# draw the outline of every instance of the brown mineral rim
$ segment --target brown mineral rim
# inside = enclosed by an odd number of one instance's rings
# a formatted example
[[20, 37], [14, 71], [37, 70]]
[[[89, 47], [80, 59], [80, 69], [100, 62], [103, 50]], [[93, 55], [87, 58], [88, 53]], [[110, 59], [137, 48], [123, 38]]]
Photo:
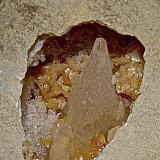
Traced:
[[[26, 140], [23, 145], [24, 160], [53, 160], [51, 159], [57, 160], [60, 158], [58, 154], [64, 155], [63, 160], [72, 160], [82, 158], [86, 160], [90, 160], [98, 156], [98, 155], [107, 144], [111, 142], [117, 130], [126, 122], [135, 101], [141, 92], [139, 91], [143, 76], [144, 63], [145, 63], [143, 56], [145, 49], [141, 42], [134, 36], [120, 34], [104, 25], [94, 22], [87, 22], [72, 27], [68, 32], [61, 36], [57, 36], [53, 34], [43, 34], [38, 36], [35, 42], [29, 50], [28, 57], [28, 69], [25, 77], [23, 81], [23, 87], [21, 97], [22, 123], [26, 136]], [[101, 78], [104, 79], [101, 83], [105, 83], [103, 90], [99, 88], [96, 92], [101, 92], [108, 96], [115, 94], [117, 101], [116, 105], [118, 108], [112, 112], [112, 108], [108, 108], [105, 112], [111, 112], [115, 119], [109, 118], [96, 117], [92, 125], [95, 133], [90, 142], [84, 146], [77, 141], [81, 138], [81, 142], [85, 141], [79, 132], [71, 133], [69, 126], [75, 126], [67, 123], [68, 119], [76, 113], [76, 105], [71, 102], [76, 102], [80, 99], [84, 98], [88, 99], [87, 96], [81, 95], [83, 91], [76, 91], [75, 89], [83, 81], [89, 84], [85, 75], [90, 73], [87, 67], [96, 66], [98, 71], [98, 65], [94, 65], [92, 59], [93, 46], [98, 38], [104, 39], [103, 47], [107, 54], [109, 54], [109, 62], [105, 61], [106, 69], [101, 73], [104, 74]], [[93, 105], [95, 110], [100, 111], [100, 107], [96, 108], [99, 100], [98, 96], [93, 102], [97, 105]], [[98, 80], [90, 83], [91, 89], [96, 90], [94, 87], [99, 84]], [[77, 106], [77, 111], [81, 112], [80, 102]], [[83, 116], [77, 118], [77, 124], [81, 124], [80, 120]], [[103, 58], [99, 56], [97, 59], [100, 64]], [[110, 84], [110, 93], [105, 90]], [[111, 79], [105, 80], [104, 78], [111, 75]], [[68, 104], [72, 104], [72, 108], [68, 109]], [[62, 144], [61, 146], [56, 144], [59, 140]], [[72, 101], [73, 97], [72, 96], [80, 97]], [[70, 149], [69, 151], [65, 149], [67, 144]], [[84, 134], [85, 135], [89, 135], [88, 129]], [[93, 98], [93, 94], [89, 93], [91, 98]], [[81, 101], [84, 106], [86, 101]], [[93, 116], [90, 110], [89, 116]], [[109, 74], [109, 69], [110, 68], [112, 73]], [[88, 121], [89, 117], [83, 119]], [[112, 99], [112, 106], [115, 102]], [[112, 88], [115, 93], [111, 93]], [[99, 49], [95, 52], [101, 52]], [[61, 134], [61, 132], [65, 132], [65, 134]], [[57, 148], [53, 149], [55, 145]], [[97, 129], [102, 132], [96, 131]], [[110, 67], [106, 67], [108, 64]], [[93, 65], [88, 65], [89, 63]]]

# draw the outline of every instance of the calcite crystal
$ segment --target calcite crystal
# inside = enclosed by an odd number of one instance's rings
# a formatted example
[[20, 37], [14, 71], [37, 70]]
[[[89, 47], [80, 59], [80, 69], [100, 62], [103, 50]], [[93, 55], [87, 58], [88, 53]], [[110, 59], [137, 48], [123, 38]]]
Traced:
[[[139, 94], [139, 90], [143, 75], [144, 61], [143, 57], [144, 49], [143, 45], [134, 37], [126, 35], [122, 35], [104, 26], [97, 23], [86, 23], [74, 27], [68, 32], [60, 37], [50, 34], [44, 34], [39, 36], [29, 51], [28, 64], [28, 70], [25, 77], [23, 89], [21, 97], [22, 107], [22, 122], [26, 135], [27, 142], [24, 145], [24, 152], [25, 159], [38, 159], [42, 160], [47, 159], [74, 159], [75, 157], [88, 159], [92, 159], [97, 156], [102, 149], [112, 140], [117, 129], [126, 121], [132, 106]], [[102, 41], [108, 42], [94, 54], [91, 52], [96, 38], [105, 38]], [[109, 93], [110, 97], [107, 102], [116, 107], [108, 108], [99, 114], [100, 110], [105, 106], [103, 103]], [[90, 121], [86, 121], [89, 119], [93, 121], [91, 127], [86, 128], [86, 132], [82, 132], [83, 129], [82, 122], [87, 125]], [[91, 139], [86, 139], [84, 135], [91, 133], [90, 128], [95, 128]], [[93, 103], [94, 109], [100, 105], [99, 110], [94, 110], [84, 111]], [[82, 92], [86, 90], [90, 90], [91, 96], [87, 99], [87, 92]], [[105, 50], [101, 56], [97, 56], [100, 50]], [[70, 151], [64, 149], [69, 145]], [[100, 62], [106, 63], [104, 68]], [[82, 127], [79, 131], [75, 127]], [[98, 81], [102, 84], [98, 87]], [[101, 92], [102, 96], [96, 96]], [[87, 79], [90, 75], [92, 80]], [[85, 86], [82, 81], [89, 85]], [[77, 105], [71, 103], [76, 101]], [[104, 86], [103, 91], [100, 86]], [[81, 92], [79, 88], [84, 88]], [[107, 92], [107, 87], [111, 91]], [[93, 74], [89, 73], [91, 70]], [[102, 67], [102, 71], [99, 67]], [[108, 85], [110, 82], [110, 88]], [[84, 110], [78, 110], [84, 108]], [[109, 83], [104, 83], [105, 81]], [[114, 116], [109, 116], [110, 114]]]
[[[125, 118], [124, 115], [125, 110], [125, 106], [121, 106], [119, 101], [115, 93], [115, 91], [111, 83], [112, 76], [112, 71], [111, 64], [108, 52], [107, 45], [104, 39], [100, 38], [96, 39], [90, 58], [83, 71], [81, 75], [74, 86], [71, 92], [71, 95], [68, 102], [68, 108], [67, 115], [65, 123], [68, 123], [72, 131], [72, 137], [74, 138], [69, 137], [66, 143], [70, 144], [71, 148], [73, 148], [69, 142], [73, 139], [74, 143], [74, 147], [78, 149], [74, 152], [68, 154], [73, 156], [68, 159], [80, 159], [81, 156], [84, 159], [93, 159], [105, 146], [108, 143], [105, 139], [109, 130], [117, 125], [121, 125]], [[58, 152], [54, 152], [52, 160], [56, 157], [61, 157], [54, 154]], [[56, 146], [63, 145], [58, 143], [57, 142]], [[62, 149], [61, 152], [65, 152]], [[53, 151], [55, 147], [54, 148], [50, 151]], [[66, 146], [65, 151], [68, 147]]]

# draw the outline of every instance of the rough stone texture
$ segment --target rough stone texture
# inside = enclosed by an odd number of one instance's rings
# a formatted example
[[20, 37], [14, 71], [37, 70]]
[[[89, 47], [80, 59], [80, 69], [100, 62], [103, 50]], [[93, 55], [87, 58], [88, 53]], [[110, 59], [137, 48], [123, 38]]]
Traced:
[[160, 100], [159, 96], [160, 92], [160, 53], [160, 26], [160, 1], [158, 0], [103, 0], [27, 0], [1, 0], [0, 3], [0, 59], [0, 145], [0, 160], [22, 160], [21, 149], [21, 142], [23, 139], [23, 130], [20, 124], [20, 119], [17, 108], [22, 86], [20, 83], [21, 79], [24, 77], [27, 66], [27, 51], [31, 45], [32, 45], [38, 34], [52, 32], [57, 34], [61, 34], [67, 30], [69, 26], [85, 21], [92, 20], [99, 20], [111, 27], [122, 33], [134, 35], [138, 37], [144, 45], [146, 49], [145, 54], [146, 63], [143, 84], [141, 88], [141, 94], [135, 104], [133, 111], [128, 120], [126, 125], [120, 128], [111, 144], [105, 149], [98, 159], [99, 160], [158, 160], [160, 156], [160, 110], [159, 108]]

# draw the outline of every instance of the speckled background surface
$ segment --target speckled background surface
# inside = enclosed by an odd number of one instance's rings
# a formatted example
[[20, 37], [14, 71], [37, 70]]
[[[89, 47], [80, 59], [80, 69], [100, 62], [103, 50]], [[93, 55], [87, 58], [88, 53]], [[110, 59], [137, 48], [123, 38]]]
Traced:
[[97, 160], [160, 160], [160, 97], [159, 99], [160, 92], [160, 34], [160, 1], [158, 0], [89, 0], [26, 0], [0, 0], [0, 82], [0, 160], [22, 160], [23, 158], [21, 152], [22, 147], [21, 143], [24, 138], [23, 129], [21, 125], [18, 109], [19, 103], [19, 97], [21, 93], [22, 84], [20, 83], [25, 74], [27, 66], [27, 52], [28, 50], [35, 40], [38, 34], [51, 32], [57, 34], [63, 34], [71, 26], [89, 20], [99, 20], [121, 33], [135, 35], [144, 45], [146, 49], [145, 54], [145, 58], [146, 62], [143, 83], [141, 89], [141, 94], [135, 104], [133, 111], [128, 120], [126, 125], [121, 128], [112, 142], [104, 151]]

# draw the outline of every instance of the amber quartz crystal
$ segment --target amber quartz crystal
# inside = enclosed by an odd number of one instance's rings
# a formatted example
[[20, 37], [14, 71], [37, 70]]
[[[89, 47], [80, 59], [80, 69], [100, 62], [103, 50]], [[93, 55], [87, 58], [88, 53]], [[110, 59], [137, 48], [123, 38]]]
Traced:
[[117, 130], [126, 122], [133, 105], [140, 93], [140, 86], [143, 78], [144, 60], [143, 58], [144, 48], [140, 41], [136, 37], [127, 35], [122, 35], [104, 26], [97, 23], [90, 22], [78, 25], [73, 27], [65, 34], [61, 36], [57, 36], [50, 34], [46, 34], [39, 36], [29, 51], [28, 60], [28, 69], [25, 77], [23, 81], [23, 88], [21, 97], [22, 119], [22, 123], [26, 136], [26, 140], [23, 144], [23, 153], [26, 160], [79, 160], [79, 159], [90, 160], [96, 157], [113, 138]]

